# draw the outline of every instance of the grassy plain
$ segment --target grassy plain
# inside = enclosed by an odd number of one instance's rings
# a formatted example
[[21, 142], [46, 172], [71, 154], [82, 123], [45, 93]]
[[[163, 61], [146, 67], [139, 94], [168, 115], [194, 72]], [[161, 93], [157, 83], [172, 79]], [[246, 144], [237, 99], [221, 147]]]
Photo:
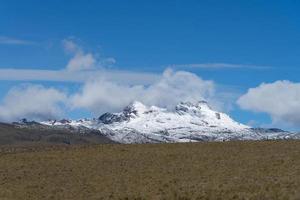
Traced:
[[69, 200], [84, 199], [88, 200], [99, 199], [213, 199], [300, 199], [300, 141], [263, 141], [261, 142], [222, 142], [171, 144], [158, 144], [124, 145], [116, 144], [77, 146], [67, 146], [1, 147], [0, 158], [0, 200], [21, 199], [65, 199]]

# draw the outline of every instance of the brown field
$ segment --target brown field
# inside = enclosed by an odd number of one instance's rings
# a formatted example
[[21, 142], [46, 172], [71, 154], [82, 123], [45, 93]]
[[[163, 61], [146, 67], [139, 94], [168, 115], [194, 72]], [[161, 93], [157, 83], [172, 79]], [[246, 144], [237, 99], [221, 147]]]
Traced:
[[115, 144], [80, 146], [53, 146], [17, 147], [2, 147], [0, 155], [0, 200], [19, 199], [75, 199], [91, 200], [96, 199], [263, 199], [300, 199], [300, 141], [265, 141], [263, 142], [243, 142], [166, 144], [121, 145]]

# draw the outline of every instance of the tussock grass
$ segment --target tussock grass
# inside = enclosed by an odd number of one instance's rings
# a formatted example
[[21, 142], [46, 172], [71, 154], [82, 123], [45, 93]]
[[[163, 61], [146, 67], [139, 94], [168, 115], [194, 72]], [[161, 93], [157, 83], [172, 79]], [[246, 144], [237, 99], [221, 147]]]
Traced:
[[12, 152], [6, 148], [2, 149], [0, 155], [0, 199], [93, 199], [226, 199], [300, 199], [300, 141], [262, 141], [260, 142], [224, 142], [173, 144], [114, 145], [109, 144], [105, 145], [75, 146], [68, 147], [64, 146], [14, 148]]

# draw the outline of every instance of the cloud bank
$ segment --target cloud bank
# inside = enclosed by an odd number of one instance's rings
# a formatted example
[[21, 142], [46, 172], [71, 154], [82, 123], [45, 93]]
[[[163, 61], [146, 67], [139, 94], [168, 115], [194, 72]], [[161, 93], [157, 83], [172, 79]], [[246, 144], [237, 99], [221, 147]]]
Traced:
[[288, 81], [277, 81], [273, 83], [264, 83], [255, 88], [248, 89], [248, 92], [240, 97], [237, 102], [239, 106], [243, 109], [252, 111], [257, 112], [261, 112], [266, 113], [270, 115], [274, 123], [288, 123], [294, 126], [300, 127], [300, 83], [295, 83]]
[[54, 88], [47, 88], [40, 85], [21, 85], [10, 90], [0, 105], [0, 121], [15, 121], [24, 118], [32, 120], [38, 120], [57, 119], [63, 116], [67, 112], [79, 109], [84, 109], [91, 112], [94, 117], [97, 117], [105, 112], [118, 112], [130, 103], [136, 100], [150, 106], [154, 105], [171, 109], [180, 101], [193, 101], [206, 100], [213, 103], [212, 107], [218, 107], [220, 102], [224, 103], [225, 99], [220, 99], [218, 95], [216, 84], [212, 81], [202, 79], [196, 75], [185, 71], [174, 71], [167, 69], [157, 80], [150, 84], [132, 84], [120, 83], [115, 81], [109, 80], [104, 77], [90, 79], [83, 84], [80, 90], [70, 93], [64, 92]]
[[118, 111], [131, 102], [136, 100], [148, 105], [154, 105], [168, 108], [172, 108], [176, 104], [181, 101], [186, 101], [209, 100], [215, 98], [215, 86], [214, 82], [204, 80], [192, 73], [181, 71], [175, 72], [169, 69], [164, 72], [159, 80], [148, 86], [142, 85], [128, 85], [120, 84], [102, 79], [92, 80], [85, 83], [80, 92], [71, 96], [71, 104], [73, 108], [84, 108], [98, 115], [104, 112]]
[[0, 105], [0, 121], [15, 121], [24, 118], [35, 120], [44, 120], [53, 118], [57, 118], [62, 116], [64, 111], [62, 105], [65, 102], [67, 98], [65, 94], [53, 88], [46, 88], [42, 86], [38, 85], [20, 85], [22, 86], [12, 88], [8, 93]]
[[180, 101], [192, 101], [207, 100], [214, 107], [221, 110], [228, 99], [224, 92], [220, 92], [213, 81], [205, 80], [194, 74], [184, 71], [173, 71], [169, 68], [160, 74], [114, 70], [108, 70], [107, 66], [111, 65], [116, 61], [112, 58], [100, 58], [94, 54], [89, 52], [85, 52], [79, 45], [72, 40], [63, 40], [63, 47], [66, 53], [70, 55], [70, 59], [65, 68], [60, 70], [32, 70], [0, 69], [0, 80], [42, 81], [59, 81], [78, 82], [82, 84], [81, 89], [70, 94], [58, 90], [54, 88], [48, 88], [38, 85], [29, 85], [17, 87], [10, 90], [0, 105], [0, 121], [13, 121], [25, 118], [36, 120], [43, 120], [51, 118], [58, 118], [69, 111], [80, 109], [84, 109], [89, 111], [96, 117], [105, 112], [114, 112], [119, 111], [133, 101], [139, 101], [150, 106], [154, 105], [171, 109]]

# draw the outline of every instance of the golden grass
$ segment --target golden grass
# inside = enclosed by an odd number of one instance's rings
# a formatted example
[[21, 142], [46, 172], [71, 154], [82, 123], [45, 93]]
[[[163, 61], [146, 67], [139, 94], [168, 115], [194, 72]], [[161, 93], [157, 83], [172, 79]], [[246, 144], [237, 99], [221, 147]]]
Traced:
[[265, 141], [263, 142], [244, 142], [165, 144], [119, 145], [99, 145], [67, 147], [63, 146], [51, 147], [14, 148], [10, 147], [2, 149], [0, 155], [0, 200], [13, 199], [84, 199], [88, 200], [99, 199], [239, 199], [300, 199], [300, 141]]

